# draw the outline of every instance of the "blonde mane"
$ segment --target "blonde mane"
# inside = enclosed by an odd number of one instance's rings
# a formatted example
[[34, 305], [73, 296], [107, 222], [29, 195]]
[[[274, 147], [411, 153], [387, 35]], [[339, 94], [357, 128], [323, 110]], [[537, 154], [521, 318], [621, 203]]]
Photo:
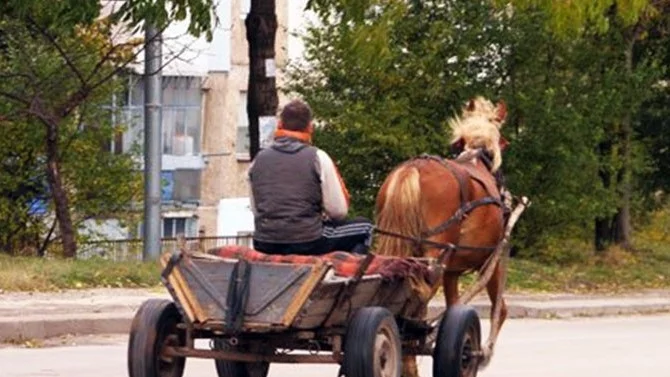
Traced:
[[456, 116], [449, 120], [449, 124], [452, 130], [452, 143], [462, 140], [464, 147], [464, 153], [479, 148], [483, 149], [491, 153], [493, 157], [492, 172], [496, 172], [502, 163], [502, 153], [500, 147], [500, 129], [503, 125], [506, 114], [506, 109], [505, 105], [502, 101], [495, 105], [490, 101], [482, 97], [477, 97], [470, 100], [463, 110], [461, 116]]

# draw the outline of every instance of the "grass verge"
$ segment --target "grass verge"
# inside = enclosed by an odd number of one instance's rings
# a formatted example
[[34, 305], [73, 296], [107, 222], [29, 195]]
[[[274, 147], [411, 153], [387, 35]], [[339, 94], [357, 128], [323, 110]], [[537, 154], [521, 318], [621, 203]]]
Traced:
[[[560, 264], [551, 264], [525, 259], [513, 258], [509, 264], [507, 286], [506, 292], [531, 293], [611, 293], [647, 289], [670, 289], [670, 246], [659, 245], [651, 250], [645, 249], [634, 254], [616, 249], [611, 249], [600, 255], [592, 256], [578, 263]], [[0, 291], [55, 291], [65, 289], [106, 288], [160, 288], [159, 276], [161, 269], [158, 263], [126, 262], [113, 262], [102, 260], [48, 260], [32, 258], [0, 256]], [[462, 280], [464, 286], [468, 286], [476, 276], [469, 275]]]
[[[633, 238], [634, 251], [625, 251], [617, 247], [611, 247], [607, 250], [599, 253], [593, 252], [591, 243], [572, 239], [561, 240], [544, 250], [539, 250], [533, 258], [512, 258], [509, 263], [507, 286], [506, 292], [533, 293], [617, 293], [643, 290], [670, 289], [670, 213], [670, 209], [654, 214], [649, 224], [636, 231]], [[463, 280], [465, 287], [476, 278], [472, 275]]]
[[64, 289], [76, 289], [109, 287], [128, 288], [143, 288], [157, 286], [160, 282], [160, 266], [158, 262], [153, 263], [133, 262], [115, 262], [98, 259], [80, 260], [48, 259], [21, 257], [10, 257], [0, 254], [0, 289], [6, 291], [54, 291]]
[[535, 261], [519, 259], [511, 261], [508, 274], [508, 291], [547, 293], [551, 292], [578, 293], [616, 293], [629, 291], [670, 288], [670, 253], [666, 254], [657, 252], [633, 253], [624, 252], [616, 249], [606, 251], [603, 255], [592, 256], [582, 263], [575, 263], [563, 265], [543, 264]]
[[[670, 209], [655, 213], [646, 226], [636, 232], [633, 239], [637, 251], [629, 252], [615, 247], [598, 254], [592, 252], [590, 244], [576, 240], [562, 239], [528, 259], [514, 258], [509, 262], [507, 292], [542, 293], [613, 293], [637, 290], [670, 288]], [[52, 291], [56, 290], [111, 287], [128, 288], [160, 288], [160, 263], [124, 262], [111, 262], [100, 259], [74, 260], [9, 257], [0, 253], [0, 291]], [[465, 287], [472, 282], [476, 276], [470, 275], [461, 280]]]

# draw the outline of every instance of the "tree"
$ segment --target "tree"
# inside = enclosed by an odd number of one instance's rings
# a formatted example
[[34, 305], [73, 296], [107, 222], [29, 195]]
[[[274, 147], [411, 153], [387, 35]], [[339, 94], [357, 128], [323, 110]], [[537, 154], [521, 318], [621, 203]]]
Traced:
[[[211, 40], [212, 0], [173, 0], [166, 3], [147, 0], [129, 0], [100, 19], [101, 3], [96, 0], [69, 0], [52, 3], [36, 0], [11, 0], [0, 5], [0, 39], [3, 47], [0, 59], [0, 74], [2, 78], [0, 97], [4, 102], [2, 118], [6, 121], [23, 124], [26, 128], [41, 125], [46, 178], [49, 196], [53, 199], [54, 209], [65, 256], [73, 257], [76, 252], [75, 228], [71, 214], [73, 177], [63, 170], [63, 160], [70, 146], [71, 130], [83, 125], [94, 130], [92, 114], [97, 113], [95, 108], [111, 92], [114, 79], [136, 58], [140, 41], [135, 39], [119, 42], [114, 33], [119, 29], [129, 32], [140, 30], [145, 20], [162, 29], [174, 20], [181, 20], [190, 15], [189, 31], [196, 37], [203, 33]], [[73, 135], [90, 135], [87, 131]], [[85, 192], [81, 186], [75, 192]]]
[[[254, 159], [260, 148], [260, 117], [275, 117], [278, 107], [278, 98], [274, 71], [275, 67], [275, 40], [277, 27], [276, 4], [275, 0], [251, 0], [250, 10], [245, 21], [247, 41], [249, 45], [249, 73], [247, 101], [247, 112], [249, 120], [250, 158]], [[374, 3], [369, 1], [310, 0], [306, 4], [305, 10], [315, 10], [323, 15], [328, 15], [328, 10], [333, 6], [346, 9], [343, 20], [360, 18], [366, 9]]]
[[[435, 3], [391, 1], [375, 4], [374, 11], [358, 12], [335, 6], [318, 10], [320, 26], [309, 29], [305, 39], [307, 66], [292, 67], [290, 76], [294, 83], [287, 89], [300, 93], [312, 106], [323, 127], [318, 129], [314, 142], [327, 146], [339, 165], [352, 193], [353, 211], [370, 216], [375, 195], [384, 177], [398, 162], [425, 152], [444, 156], [448, 151], [449, 131], [445, 121], [460, 109], [465, 100], [476, 93], [496, 97], [499, 87], [494, 56], [500, 53], [504, 16], [492, 11], [485, 1], [473, 2], [458, 1], [444, 2], [454, 6], [440, 6]], [[477, 75], [485, 70], [489, 75]]]
[[[632, 124], [639, 124], [638, 109], [659, 93], [648, 90], [659, 78], [659, 55], [650, 51], [636, 63], [633, 72], [627, 71], [623, 50], [629, 25], [615, 17], [606, 31], [590, 21], [571, 34], [558, 35], [551, 27], [540, 28], [536, 25], [551, 25], [553, 14], [538, 6], [512, 9], [492, 7], [492, 2], [448, 0], [431, 2], [409, 1], [366, 2], [367, 7], [344, 1], [313, 0], [319, 5], [320, 27], [309, 29], [305, 39], [308, 66], [292, 68], [292, 77], [296, 80], [290, 89], [306, 96], [322, 123], [315, 141], [327, 146], [341, 166], [345, 179], [351, 188], [355, 211], [370, 215], [378, 187], [391, 168], [401, 161], [425, 152], [446, 156], [449, 131], [444, 125], [445, 120], [458, 111], [465, 99], [476, 94], [505, 99], [509, 106], [509, 117], [503, 132], [511, 144], [505, 155], [504, 169], [512, 192], [532, 197], [535, 205], [528, 209], [519, 224], [517, 242], [529, 251], [565, 237], [592, 239], [595, 218], [613, 218], [623, 203], [621, 172], [624, 165], [632, 173], [643, 167], [645, 144], [635, 135], [631, 135], [631, 153], [627, 159], [622, 151], [622, 123], [627, 113]], [[613, 143], [615, 153], [601, 150], [607, 143]], [[615, 172], [610, 178], [601, 178], [602, 172]]]
[[259, 117], [268, 116], [275, 116], [278, 106], [278, 101], [275, 78], [275, 39], [277, 27], [277, 20], [275, 12], [275, 0], [251, 0], [251, 6], [245, 22], [249, 47], [249, 70], [247, 111], [249, 119], [250, 156], [253, 160], [259, 150]]
[[[631, 91], [627, 89], [652, 87], [655, 76], [650, 77], [642, 72], [648, 69], [650, 62], [646, 56], [644, 60], [636, 60], [634, 54], [636, 45], [648, 32], [650, 27], [657, 19], [665, 14], [669, 6], [665, 0], [618, 1], [614, 0], [599, 2], [588, 1], [554, 2], [527, 0], [512, 1], [517, 11], [541, 9], [550, 14], [544, 24], [551, 33], [561, 39], [577, 37], [597, 41], [607, 40], [605, 50], [594, 50], [608, 55], [607, 66], [614, 64], [621, 68], [618, 73], [627, 86], [621, 93], [635, 93], [643, 96], [627, 96], [627, 103], [621, 105], [625, 110], [618, 119], [613, 119], [609, 135], [599, 145], [601, 159], [608, 160], [601, 169], [600, 178], [605, 186], [617, 191], [618, 201], [616, 213], [612, 216], [598, 216], [595, 220], [595, 245], [598, 250], [604, 250], [610, 242], [614, 242], [628, 249], [632, 248], [631, 231], [631, 207], [633, 200], [634, 180], [633, 171], [639, 156], [635, 156], [633, 121], [634, 113], [653, 91]], [[611, 166], [617, 166], [614, 172], [610, 170]]]

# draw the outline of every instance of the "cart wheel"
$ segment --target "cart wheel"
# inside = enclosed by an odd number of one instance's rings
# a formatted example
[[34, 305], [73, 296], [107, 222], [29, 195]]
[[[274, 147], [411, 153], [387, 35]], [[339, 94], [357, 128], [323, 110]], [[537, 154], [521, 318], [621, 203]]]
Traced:
[[176, 326], [183, 319], [172, 301], [160, 299], [149, 299], [142, 304], [135, 315], [131, 327], [128, 348], [128, 371], [130, 377], [182, 377], [185, 364], [185, 357], [161, 357], [162, 348], [167, 345], [179, 346], [185, 344], [185, 336], [183, 331], [178, 330]]
[[[218, 377], [267, 377], [270, 365], [268, 362], [256, 362], [252, 363], [226, 360], [215, 360], [215, 364]], [[234, 347], [228, 344], [225, 340], [219, 339], [215, 339], [213, 345], [215, 350], [235, 350], [243, 352], [247, 350], [238, 347]]]
[[481, 333], [479, 316], [473, 308], [465, 305], [455, 305], [449, 309], [441, 320], [433, 355], [433, 375], [443, 377], [476, 377], [478, 370], [478, 366], [480, 359], [478, 355], [481, 350]]
[[343, 374], [348, 377], [400, 377], [402, 369], [402, 352], [398, 327], [392, 313], [384, 307], [367, 307], [358, 310], [349, 322], [344, 342], [344, 358], [342, 368]]

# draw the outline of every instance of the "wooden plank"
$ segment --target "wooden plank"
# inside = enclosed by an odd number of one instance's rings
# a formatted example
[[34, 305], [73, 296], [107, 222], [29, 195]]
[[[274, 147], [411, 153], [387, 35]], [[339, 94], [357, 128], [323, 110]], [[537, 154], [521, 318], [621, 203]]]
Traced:
[[[404, 280], [390, 282], [384, 281], [379, 277], [370, 278], [366, 277], [355, 290], [351, 298], [351, 302], [345, 301], [342, 308], [335, 308], [332, 321], [334, 325], [343, 325], [351, 314], [358, 308], [366, 306], [380, 306], [385, 307], [395, 314], [400, 314], [405, 306], [410, 302], [416, 301], [411, 292], [407, 289], [411, 286]], [[330, 282], [324, 281], [314, 291], [299, 316], [294, 322], [293, 327], [301, 329], [313, 329], [321, 326], [335, 304], [340, 291], [345, 287], [344, 282]]]
[[[195, 315], [191, 304], [186, 298], [184, 293], [184, 289], [182, 284], [183, 280], [179, 279], [176, 275], [176, 265], [167, 277], [167, 279], [174, 291], [178, 302], [186, 313], [187, 317], [189, 318], [190, 322], [196, 322], [197, 320]], [[159, 258], [164, 269], [167, 265], [171, 256], [169, 253], [165, 253]]]
[[282, 322], [284, 326], [290, 326], [309, 297], [316, 287], [323, 279], [326, 273], [331, 267], [330, 265], [319, 260], [314, 266], [311, 274], [303, 284], [288, 307], [284, 315]]
[[[283, 325], [283, 317], [304, 283], [313, 275], [314, 265], [300, 265], [254, 262], [251, 266], [251, 272], [249, 290], [249, 300], [245, 309], [245, 322], [265, 323], [269, 326]], [[196, 267], [201, 275], [199, 283], [192, 274], [187, 274], [186, 278], [193, 287], [198, 301], [203, 307], [206, 313], [208, 321], [224, 321], [226, 301], [232, 270], [234, 263], [207, 262], [199, 260], [195, 260]], [[208, 292], [205, 286], [209, 287]]]
[[376, 279], [372, 280], [361, 280], [349, 299], [345, 300], [339, 308], [335, 308], [335, 310], [329, 321], [334, 326], [342, 325], [346, 323], [351, 315], [352, 315], [359, 309], [363, 307], [376, 305], [376, 300], [375, 295], [379, 287], [382, 283], [381, 279]]
[[[225, 304], [223, 307], [204, 290], [203, 284], [211, 285], [215, 288], [215, 292], [216, 297], [220, 302], [225, 303], [230, 273], [235, 263], [228, 263], [220, 261], [213, 263], [204, 263], [199, 260], [184, 267], [184, 272], [182, 276], [186, 285], [190, 287], [189, 294], [189, 298], [198, 308], [197, 316], [199, 322], [204, 323], [213, 320], [223, 320], [225, 313]], [[205, 281], [200, 283], [195, 276], [198, 276]]]
[[204, 323], [208, 319], [205, 311], [201, 305], [194, 292], [194, 287], [189, 284], [182, 273], [181, 268], [189, 268], [190, 260], [183, 259], [173, 270], [177, 284], [179, 285], [183, 296], [183, 300], [189, 303], [194, 316], [197, 322]]
[[292, 326], [301, 329], [313, 329], [321, 325], [335, 303], [339, 294], [345, 286], [344, 282], [331, 282], [323, 281], [315, 288], [300, 312], [293, 322]]

